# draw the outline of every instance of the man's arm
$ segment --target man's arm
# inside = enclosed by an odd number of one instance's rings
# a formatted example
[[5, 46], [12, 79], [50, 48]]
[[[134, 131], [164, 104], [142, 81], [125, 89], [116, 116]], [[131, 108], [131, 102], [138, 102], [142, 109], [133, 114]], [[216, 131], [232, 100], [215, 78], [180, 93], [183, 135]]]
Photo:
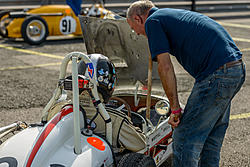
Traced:
[[[157, 56], [158, 68], [158, 72], [165, 92], [170, 102], [170, 106], [172, 111], [174, 111], [180, 109], [180, 105], [179, 103], [177, 91], [177, 87], [176, 78], [173, 66], [170, 58], [170, 54], [168, 53], [163, 53], [158, 55]], [[177, 114], [177, 120], [174, 120], [173, 114], [171, 114], [171, 116], [169, 120], [169, 125], [170, 123], [173, 127], [177, 127], [180, 121], [179, 119], [180, 115]]]

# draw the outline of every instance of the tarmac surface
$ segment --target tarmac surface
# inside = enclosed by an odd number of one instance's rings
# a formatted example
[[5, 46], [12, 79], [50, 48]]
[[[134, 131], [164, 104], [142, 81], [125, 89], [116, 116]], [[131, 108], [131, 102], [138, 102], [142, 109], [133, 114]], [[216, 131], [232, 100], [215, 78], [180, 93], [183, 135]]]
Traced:
[[[5, 39], [0, 38], [0, 123], [0, 127], [7, 125], [16, 121], [24, 121], [28, 123], [40, 122], [41, 113], [42, 109], [47, 103], [51, 97], [56, 86], [59, 73], [59, 66], [61, 61], [65, 55], [73, 51], [80, 51], [86, 53], [85, 45], [81, 38], [76, 39], [68, 38], [59, 39], [51, 38], [43, 44], [38, 46], [31, 46], [25, 43], [21, 40]], [[250, 167], [250, 100], [250, 68], [248, 68], [250, 65], [250, 18], [242, 19], [228, 19], [218, 20], [229, 32], [243, 53], [243, 59], [247, 68], [247, 74], [245, 83], [240, 91], [233, 100], [231, 110], [231, 121], [222, 147], [220, 167]], [[174, 58], [173, 60], [178, 82], [178, 89], [180, 101], [185, 104], [193, 85], [193, 80], [180, 66]]]

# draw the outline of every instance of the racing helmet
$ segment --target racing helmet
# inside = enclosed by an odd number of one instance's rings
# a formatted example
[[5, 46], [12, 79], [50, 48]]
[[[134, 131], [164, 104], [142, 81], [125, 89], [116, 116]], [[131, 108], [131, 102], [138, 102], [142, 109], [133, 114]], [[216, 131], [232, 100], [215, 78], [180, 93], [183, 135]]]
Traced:
[[99, 54], [91, 54], [89, 55], [88, 55], [93, 65], [88, 65], [88, 66], [82, 61], [79, 62], [78, 67], [78, 73], [82, 75], [84, 75], [88, 72], [91, 78], [91, 75], [96, 75], [97, 81], [98, 83], [97, 88], [99, 95], [100, 93], [104, 101], [104, 103], [107, 103], [112, 94], [113, 93], [116, 80], [116, 75], [115, 68], [113, 64], [106, 56]]

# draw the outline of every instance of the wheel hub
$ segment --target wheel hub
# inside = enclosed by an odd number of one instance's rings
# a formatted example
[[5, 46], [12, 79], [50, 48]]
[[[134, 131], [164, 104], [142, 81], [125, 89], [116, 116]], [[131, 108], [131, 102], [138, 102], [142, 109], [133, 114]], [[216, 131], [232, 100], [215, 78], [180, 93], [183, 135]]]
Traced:
[[45, 35], [46, 30], [44, 29], [46, 29], [44, 24], [39, 20], [34, 20], [32, 21], [28, 24], [28, 25], [26, 29], [26, 33], [29, 39], [33, 41], [38, 41], [42, 39]]
[[29, 29], [30, 35], [39, 35], [41, 32], [41, 30], [36, 26], [30, 26]]

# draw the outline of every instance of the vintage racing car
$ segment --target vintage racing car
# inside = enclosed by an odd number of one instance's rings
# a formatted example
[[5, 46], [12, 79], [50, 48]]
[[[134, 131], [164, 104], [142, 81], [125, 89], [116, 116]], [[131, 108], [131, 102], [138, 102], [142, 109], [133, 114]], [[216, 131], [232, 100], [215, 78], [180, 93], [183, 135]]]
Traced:
[[[76, 36], [80, 36], [82, 35], [80, 23], [78, 18], [74, 13], [71, 8], [67, 5], [45, 5], [34, 9], [21, 11], [0, 11], [0, 36], [8, 38], [22, 38], [28, 43], [34, 45], [40, 44], [46, 40], [47, 36], [52, 36], [67, 35], [71, 34]], [[103, 3], [95, 3], [89, 8], [83, 8], [80, 15], [89, 16], [104, 18], [108, 17], [109, 18], [119, 18], [119, 16], [108, 10], [103, 7]]]
[[[28, 125], [18, 122], [6, 127], [0, 128], [0, 138], [11, 132], [18, 130], [22, 130], [0, 145], [0, 165], [5, 163], [13, 167], [21, 166], [32, 167], [42, 166], [59, 167], [70, 166], [75, 167], [86, 166], [97, 167], [116, 166], [120, 167], [133, 166], [151, 167], [164, 165], [165, 166], [170, 166], [172, 151], [172, 127], [167, 123], [170, 111], [169, 100], [164, 96], [164, 92], [159, 86], [159, 79], [156, 66], [153, 66], [153, 87], [151, 96], [150, 117], [146, 116], [146, 104], [147, 90], [144, 85], [147, 79], [147, 69], [148, 51], [145, 38], [132, 32], [125, 20], [118, 20], [102, 19], [90, 17], [79, 17], [84, 26], [83, 33], [88, 55], [78, 52], [73, 52], [65, 56], [61, 65], [58, 83], [54, 92], [53, 96], [43, 110], [43, 115], [40, 123], [37, 123]], [[72, 59], [72, 75], [66, 73], [67, 66]]]

